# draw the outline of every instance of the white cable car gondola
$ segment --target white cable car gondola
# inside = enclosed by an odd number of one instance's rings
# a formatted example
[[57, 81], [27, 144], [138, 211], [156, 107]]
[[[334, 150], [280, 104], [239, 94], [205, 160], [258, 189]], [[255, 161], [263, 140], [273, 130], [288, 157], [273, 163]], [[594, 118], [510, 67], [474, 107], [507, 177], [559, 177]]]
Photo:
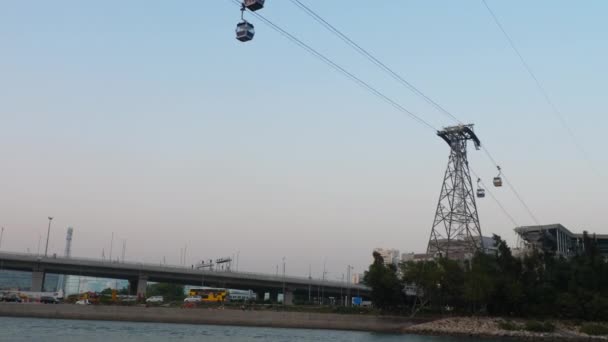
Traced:
[[477, 183], [477, 197], [480, 198], [484, 198], [485, 196], [485, 189], [481, 187], [480, 183], [482, 179], [478, 178]]
[[493, 178], [493, 183], [495, 187], [501, 187], [502, 185], [501, 170], [500, 166], [497, 166], [499, 173], [496, 177]]
[[244, 0], [243, 3], [244, 6], [251, 11], [256, 11], [263, 8], [265, 0]]

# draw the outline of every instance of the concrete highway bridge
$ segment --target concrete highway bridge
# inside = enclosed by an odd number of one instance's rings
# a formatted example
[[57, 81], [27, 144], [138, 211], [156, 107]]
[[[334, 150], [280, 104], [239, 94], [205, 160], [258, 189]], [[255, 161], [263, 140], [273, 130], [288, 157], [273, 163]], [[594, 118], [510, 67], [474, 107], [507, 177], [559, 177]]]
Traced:
[[270, 293], [271, 299], [285, 290], [284, 299], [286, 304], [291, 304], [295, 294], [306, 298], [317, 297], [322, 293], [321, 298], [349, 296], [369, 296], [371, 289], [366, 286], [341, 282], [300, 277], [243, 272], [203, 270], [180, 266], [131, 262], [124, 262], [74, 257], [42, 256], [31, 254], [0, 252], [0, 269], [27, 271], [32, 273], [32, 286], [31, 291], [42, 291], [46, 273], [79, 276], [85, 276], [128, 280], [132, 293], [141, 296], [145, 296], [147, 282], [177, 283], [178, 284], [200, 286], [200, 285], [236, 289], [252, 290], [259, 294]]

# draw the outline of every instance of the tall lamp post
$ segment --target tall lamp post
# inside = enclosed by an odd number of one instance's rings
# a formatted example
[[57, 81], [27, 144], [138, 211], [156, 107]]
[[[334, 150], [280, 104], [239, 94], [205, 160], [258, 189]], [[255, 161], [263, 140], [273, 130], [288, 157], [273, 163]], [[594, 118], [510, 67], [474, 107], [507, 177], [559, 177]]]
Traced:
[[0, 249], [1, 247], [2, 241], [4, 229], [4, 227], [2, 227], [0, 231]]
[[326, 263], [327, 259], [325, 256], [324, 261], [323, 267], [322, 282], [321, 293], [321, 297], [320, 301], [321, 305], [324, 305], [324, 287], [325, 277], [328, 272], [326, 270]]
[[47, 257], [48, 249], [49, 239], [51, 224], [53, 217], [48, 216], [50, 217], [48, 217], [49, 222], [47, 232], [46, 244], [45, 251], [45, 257]]
[[352, 303], [352, 300], [350, 299], [351, 281], [351, 270], [355, 269], [354, 268], [353, 266], [349, 265], [347, 267], [347, 280], [346, 299], [346, 305], [350, 307]]
[[284, 307], [285, 304], [286, 297], [285, 288], [285, 257], [282, 258], [283, 264], [283, 298], [282, 303]]

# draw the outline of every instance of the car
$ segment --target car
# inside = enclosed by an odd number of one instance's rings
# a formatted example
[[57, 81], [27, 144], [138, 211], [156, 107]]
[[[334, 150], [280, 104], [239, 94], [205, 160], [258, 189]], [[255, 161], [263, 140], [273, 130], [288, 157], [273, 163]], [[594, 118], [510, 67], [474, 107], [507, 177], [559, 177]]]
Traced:
[[184, 299], [184, 303], [200, 303], [202, 300], [201, 296], [189, 296]]
[[90, 301], [87, 299], [82, 299], [77, 301], [76, 300], [75, 304], [80, 305], [91, 305]]
[[23, 301], [22, 300], [17, 294], [13, 293], [12, 294], [4, 295], [2, 300], [6, 302], [15, 302], [19, 303]]
[[146, 299], [146, 303], [163, 303], [164, 301], [164, 300], [163, 296], [152, 296]]
[[40, 302], [46, 304], [58, 304], [59, 302], [60, 301], [56, 298], [51, 296], [43, 296], [40, 298]]
[[40, 298], [40, 303], [49, 304], [59, 304], [59, 299], [55, 298], [56, 297], [47, 296], [43, 296], [41, 297]]
[[137, 297], [135, 296], [123, 296], [119, 299], [123, 302], [129, 303], [130, 302], [135, 302], [137, 301]]

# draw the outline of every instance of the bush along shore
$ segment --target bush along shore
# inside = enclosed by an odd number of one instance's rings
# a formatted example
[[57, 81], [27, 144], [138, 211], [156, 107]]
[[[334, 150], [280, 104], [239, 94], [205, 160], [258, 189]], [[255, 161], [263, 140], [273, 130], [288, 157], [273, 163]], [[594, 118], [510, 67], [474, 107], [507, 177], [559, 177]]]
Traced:
[[481, 317], [452, 317], [414, 325], [402, 329], [403, 333], [430, 335], [440, 335], [494, 338], [501, 337], [530, 340], [563, 341], [580, 341], [599, 340], [604, 341], [608, 340], [608, 323], [598, 323], [571, 321], [547, 321], [523, 319], [512, 319]]

